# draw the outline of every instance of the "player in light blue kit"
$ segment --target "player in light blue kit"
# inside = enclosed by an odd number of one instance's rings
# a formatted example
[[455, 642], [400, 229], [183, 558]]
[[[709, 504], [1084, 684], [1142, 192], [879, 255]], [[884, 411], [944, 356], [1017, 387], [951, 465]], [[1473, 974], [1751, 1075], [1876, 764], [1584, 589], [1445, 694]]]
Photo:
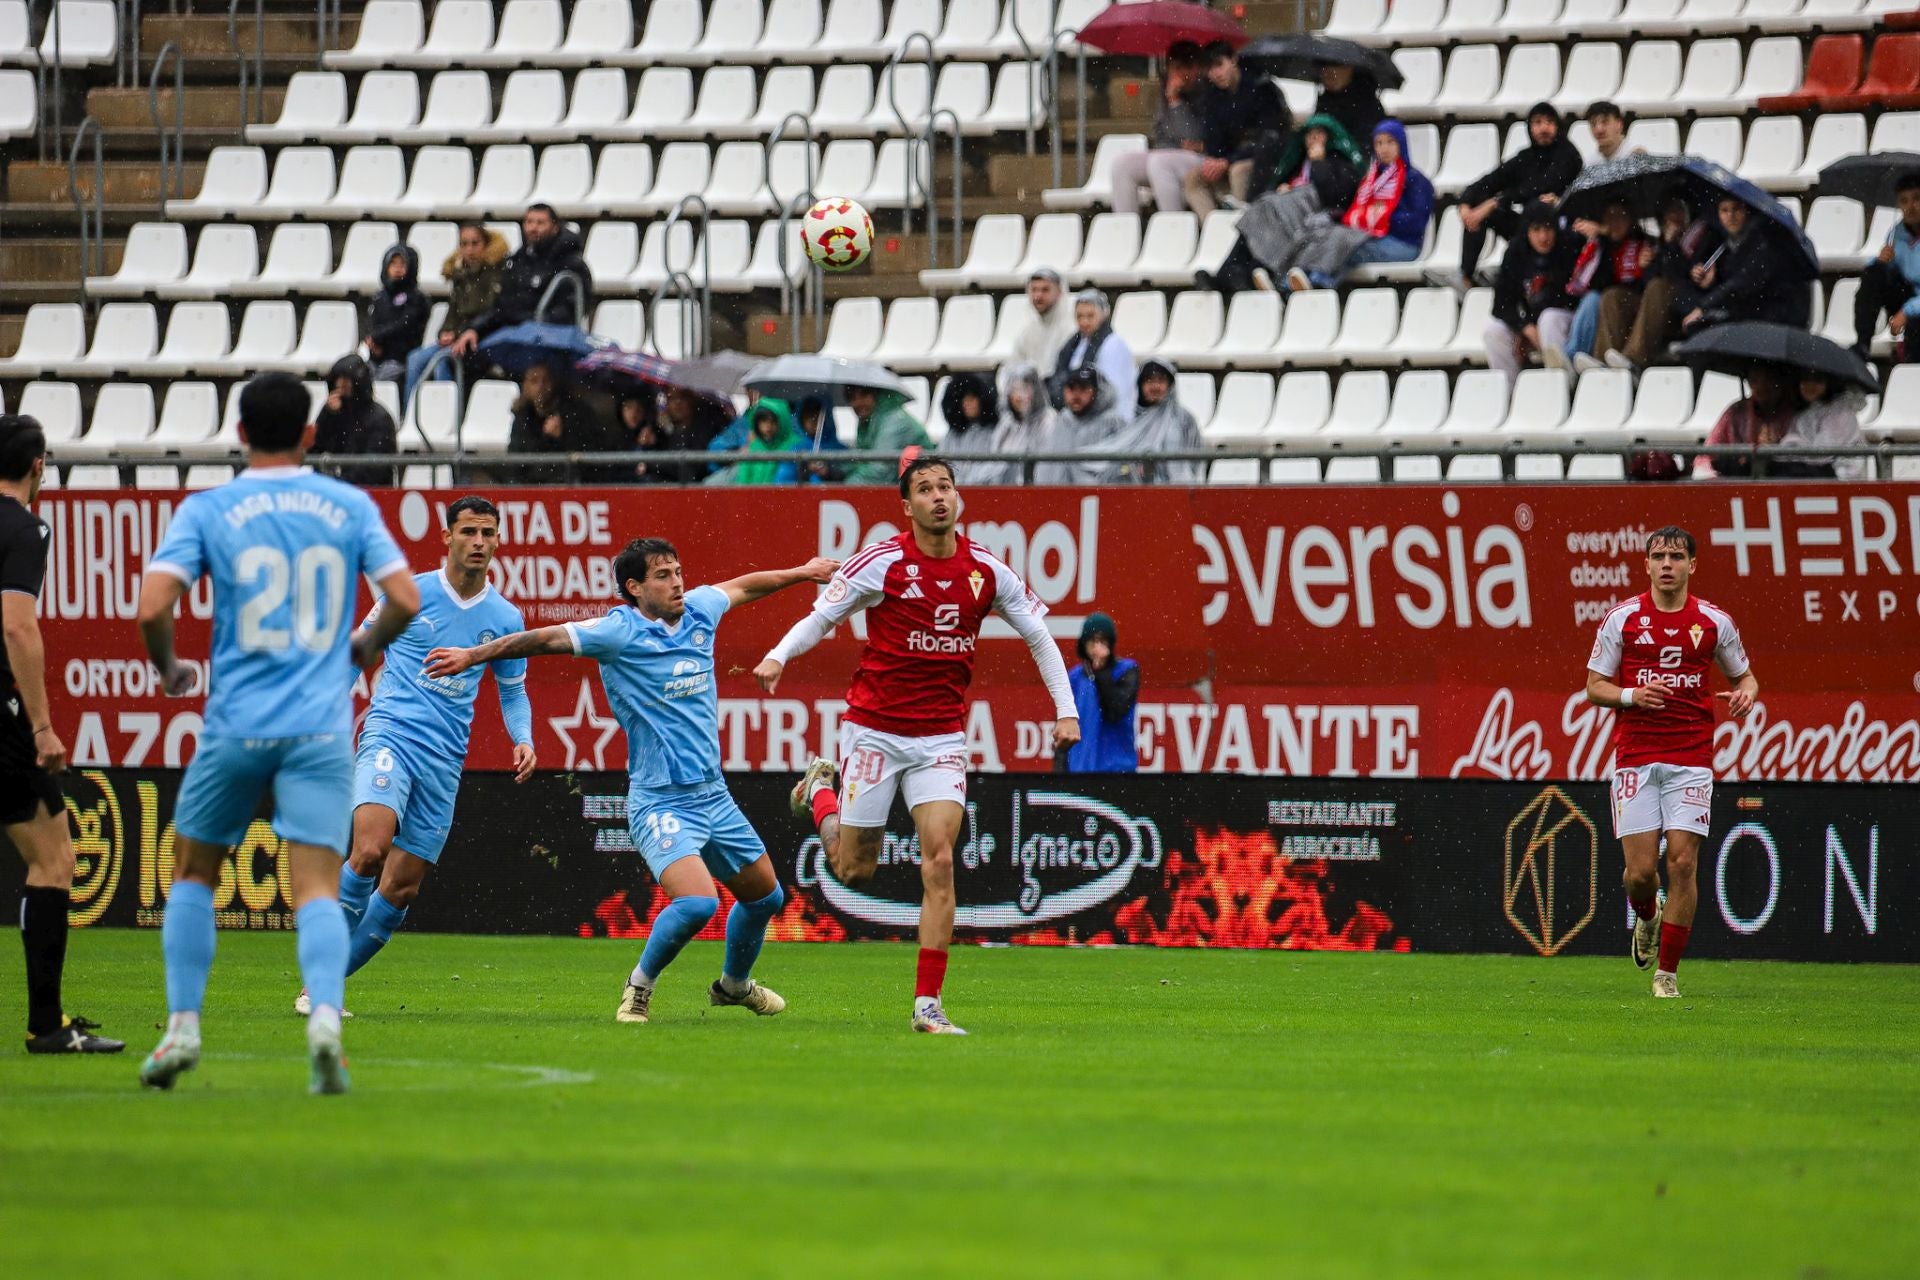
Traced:
[[[419, 614], [388, 649], [355, 754], [352, 849], [340, 873], [339, 897], [352, 931], [349, 978], [372, 959], [403, 923], [430, 866], [436, 865], [449, 833], [481, 681], [480, 671], [452, 679], [433, 679], [423, 672], [427, 651], [434, 646], [478, 645], [525, 629], [521, 612], [490, 586], [486, 574], [500, 543], [498, 509], [484, 497], [466, 496], [449, 505], [443, 537], [448, 552], [441, 567], [414, 576], [421, 603]], [[512, 742], [515, 781], [524, 782], [536, 766], [524, 658], [492, 663], [502, 714]], [[294, 1006], [298, 1014], [310, 1013], [310, 995], [303, 989]], [[364, 625], [372, 625], [383, 606], [378, 602]]]
[[[286, 842], [302, 975], [314, 998], [307, 1029], [313, 1093], [343, 1093], [349, 1086], [339, 1028], [351, 938], [336, 892], [350, 827], [354, 668], [367, 666], [404, 630], [420, 605], [408, 564], [365, 492], [300, 466], [314, 439], [306, 388], [292, 375], [273, 373], [256, 377], [240, 394], [240, 430], [249, 465], [232, 483], [186, 498], [146, 566], [139, 602], [139, 629], [167, 693], [187, 693], [193, 677], [175, 657], [173, 616], [181, 597], [205, 574], [213, 580], [211, 681], [202, 734], [176, 801], [176, 866], [162, 930], [170, 1018], [162, 1040], [140, 1069], [143, 1084], [165, 1089], [200, 1060], [200, 1009], [217, 944], [213, 895], [225, 851], [243, 838], [262, 795], [272, 791], [274, 831]], [[364, 573], [386, 597], [387, 604], [371, 627], [353, 631], [356, 579]]]
[[676, 550], [662, 539], [636, 539], [615, 558], [614, 573], [624, 604], [600, 619], [524, 632], [472, 648], [437, 648], [428, 656], [427, 673], [447, 679], [482, 663], [547, 654], [581, 655], [597, 660], [607, 697], [629, 744], [628, 822], [634, 843], [671, 901], [658, 916], [616, 1012], [619, 1022], [646, 1023], [656, 979], [717, 911], [716, 876], [736, 899], [726, 921], [726, 948], [722, 976], [708, 990], [712, 1005], [740, 1005], [764, 1016], [783, 1011], [786, 1001], [750, 978], [769, 923], [785, 899], [761, 839], [731, 798], [721, 771], [713, 647], [720, 618], [732, 607], [801, 583], [828, 583], [839, 562], [818, 558], [799, 568], [748, 574], [720, 584], [687, 590]]

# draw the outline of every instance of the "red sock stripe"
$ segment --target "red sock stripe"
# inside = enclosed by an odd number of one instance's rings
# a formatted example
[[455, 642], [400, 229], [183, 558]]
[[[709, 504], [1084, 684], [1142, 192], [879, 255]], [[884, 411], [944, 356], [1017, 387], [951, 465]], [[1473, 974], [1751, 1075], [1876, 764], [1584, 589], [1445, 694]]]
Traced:
[[837, 813], [839, 808], [836, 795], [831, 788], [823, 788], [814, 792], [810, 802], [814, 822], [817, 830], [823, 824], [826, 817]]
[[940, 997], [948, 962], [947, 951], [921, 948], [918, 954], [915, 997]]
[[1691, 931], [1690, 926], [1681, 926], [1663, 922], [1661, 929], [1658, 964], [1658, 970], [1674, 974], [1686, 948]]

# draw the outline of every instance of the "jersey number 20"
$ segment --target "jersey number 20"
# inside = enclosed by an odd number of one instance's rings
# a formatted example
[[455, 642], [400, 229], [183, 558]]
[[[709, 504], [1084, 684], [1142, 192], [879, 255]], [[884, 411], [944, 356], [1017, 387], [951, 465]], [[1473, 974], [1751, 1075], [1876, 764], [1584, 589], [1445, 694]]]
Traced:
[[[293, 641], [309, 651], [324, 651], [334, 644], [345, 605], [347, 571], [344, 556], [336, 547], [317, 545], [304, 548], [290, 564], [285, 552], [270, 546], [249, 547], [240, 556], [235, 567], [240, 581], [256, 589], [239, 610], [239, 644], [246, 651], [286, 650]], [[292, 595], [291, 630], [268, 623]]]

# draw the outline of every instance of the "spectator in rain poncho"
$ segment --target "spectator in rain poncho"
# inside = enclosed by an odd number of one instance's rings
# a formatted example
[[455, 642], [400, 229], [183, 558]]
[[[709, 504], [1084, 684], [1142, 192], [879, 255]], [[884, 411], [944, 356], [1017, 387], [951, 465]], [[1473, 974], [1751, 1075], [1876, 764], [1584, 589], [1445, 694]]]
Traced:
[[[808, 448], [808, 442], [799, 432], [786, 401], [762, 395], [749, 410], [750, 432], [745, 448], [748, 455], [778, 452], [795, 452]], [[798, 479], [798, 464], [791, 462], [755, 461], [747, 460], [730, 467], [731, 483], [746, 485], [789, 484]]]
[[[1119, 412], [1117, 392], [1097, 368], [1081, 367], [1068, 372], [1062, 392], [1066, 407], [1060, 412], [1054, 443], [1049, 448], [1087, 452], [1114, 452], [1127, 432], [1128, 420]], [[1039, 463], [1034, 470], [1035, 483], [1080, 486], [1101, 483], [1114, 463], [1091, 460]]]
[[1343, 125], [1331, 115], [1316, 114], [1287, 146], [1276, 169], [1276, 189], [1261, 197], [1242, 216], [1233, 248], [1215, 271], [1197, 273], [1196, 284], [1229, 295], [1253, 286], [1272, 289], [1274, 276], [1284, 276], [1308, 242], [1305, 232], [1314, 214], [1323, 213], [1335, 221], [1344, 215], [1358, 189], [1364, 158]]
[[1150, 357], [1142, 366], [1137, 383], [1137, 404], [1131, 423], [1104, 448], [1134, 454], [1137, 460], [1105, 464], [1100, 483], [1198, 483], [1202, 477], [1202, 463], [1160, 460], [1159, 455], [1203, 449], [1198, 422], [1179, 402], [1175, 367], [1169, 361]]
[[[1050, 385], [1055, 408], [1062, 406], [1060, 392], [1069, 373], [1084, 367], [1096, 367], [1112, 387], [1132, 386], [1137, 376], [1136, 358], [1126, 342], [1111, 326], [1111, 301], [1103, 291], [1089, 288], [1076, 295], [1074, 302], [1076, 332], [1069, 337], [1059, 351]], [[1122, 407], [1124, 417], [1128, 407]]]
[[[997, 455], [1042, 452], [1058, 447], [1058, 416], [1049, 399], [1045, 379], [1033, 364], [1017, 364], [1005, 372], [1005, 392], [998, 425], [992, 436], [992, 452]], [[971, 484], [1018, 484], [1024, 481], [1026, 474], [1025, 464], [1017, 461], [1001, 461], [997, 473], [988, 469], [995, 464], [970, 463]]]
[[999, 414], [997, 397], [990, 379], [971, 373], [962, 373], [951, 378], [941, 399], [941, 413], [947, 425], [947, 432], [938, 449], [941, 456], [954, 461], [957, 484], [997, 483], [1004, 467], [996, 461], [973, 462], [968, 459], [992, 455]]
[[855, 451], [885, 451], [893, 456], [886, 460], [853, 464], [847, 467], [845, 477], [850, 484], [895, 484], [900, 468], [899, 457], [907, 449], [913, 447], [929, 452], [933, 445], [923, 425], [908, 412], [904, 395], [896, 391], [850, 386], [846, 388], [847, 403], [857, 416]]
[[[1868, 443], [1860, 426], [1858, 415], [1866, 400], [1856, 388], [1831, 383], [1827, 378], [1811, 372], [1800, 373], [1798, 393], [1803, 406], [1779, 443], [1814, 450], [1821, 447], [1863, 447]], [[1767, 475], [1854, 480], [1871, 478], [1871, 459], [1863, 456], [1837, 457], [1817, 455], [1790, 459], [1775, 457], [1768, 461]]]

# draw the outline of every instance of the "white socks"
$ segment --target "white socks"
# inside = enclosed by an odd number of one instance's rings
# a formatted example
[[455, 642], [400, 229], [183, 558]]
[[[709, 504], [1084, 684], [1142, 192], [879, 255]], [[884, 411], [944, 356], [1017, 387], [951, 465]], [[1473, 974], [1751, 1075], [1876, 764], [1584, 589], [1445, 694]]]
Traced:
[[655, 985], [655, 979], [646, 975], [641, 967], [637, 966], [630, 972], [629, 984], [640, 988], [645, 991], [651, 992]]
[[170, 1015], [166, 1036], [195, 1041], [200, 1040], [200, 1016], [197, 1012], [178, 1012]]
[[341, 1012], [330, 1006], [321, 1005], [314, 1008], [309, 1018], [308, 1027], [310, 1036], [317, 1031], [329, 1032], [335, 1036], [339, 1035], [341, 1028]]

